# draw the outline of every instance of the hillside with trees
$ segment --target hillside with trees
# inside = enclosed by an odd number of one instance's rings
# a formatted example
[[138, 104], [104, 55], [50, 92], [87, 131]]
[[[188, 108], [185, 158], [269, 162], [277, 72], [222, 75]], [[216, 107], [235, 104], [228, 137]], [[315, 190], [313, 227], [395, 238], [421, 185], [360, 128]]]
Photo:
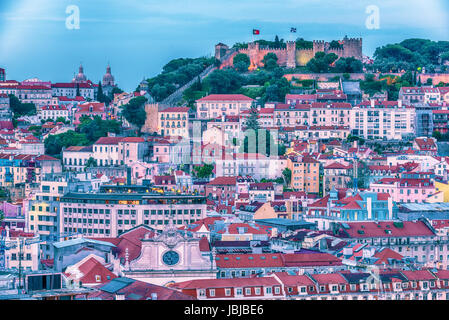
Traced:
[[[434, 41], [426, 39], [408, 39], [399, 43], [386, 45], [376, 49], [374, 55], [374, 60], [373, 69], [382, 72], [397, 72], [402, 70], [409, 71], [415, 71], [419, 68], [424, 68], [430, 72], [434, 72], [436, 67], [442, 65], [445, 61], [449, 61], [449, 41]], [[444, 70], [446, 70], [446, 66], [442, 66]]]
[[162, 72], [158, 75], [147, 80], [148, 84], [148, 90], [152, 97], [158, 102], [162, 101], [171, 94], [176, 91], [176, 89], [184, 85], [188, 82], [196, 77], [205, 69], [216, 62], [214, 57], [209, 58], [202, 57], [193, 59], [189, 58], [181, 58], [172, 60], [165, 65], [162, 69]]

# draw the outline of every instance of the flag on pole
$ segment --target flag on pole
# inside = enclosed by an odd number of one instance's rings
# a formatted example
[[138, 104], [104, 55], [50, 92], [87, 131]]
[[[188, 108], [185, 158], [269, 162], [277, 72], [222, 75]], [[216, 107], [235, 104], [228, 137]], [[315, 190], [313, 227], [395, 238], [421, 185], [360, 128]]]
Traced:
[[296, 33], [297, 31], [298, 30], [294, 27], [291, 27], [290, 33], [291, 32], [292, 33]]
[[253, 35], [259, 35], [260, 34], [260, 30], [258, 29], [253, 29]]

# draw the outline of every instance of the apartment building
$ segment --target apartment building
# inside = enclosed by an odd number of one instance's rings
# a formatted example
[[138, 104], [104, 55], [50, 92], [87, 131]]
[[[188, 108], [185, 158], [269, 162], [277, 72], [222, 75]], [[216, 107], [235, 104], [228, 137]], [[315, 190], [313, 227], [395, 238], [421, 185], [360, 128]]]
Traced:
[[189, 107], [171, 107], [159, 111], [158, 116], [158, 133], [163, 136], [180, 136], [185, 138], [189, 138]]
[[71, 233], [76, 232], [95, 237], [116, 237], [127, 230], [142, 224], [158, 229], [162, 229], [172, 220], [175, 225], [179, 226], [191, 223], [206, 216], [206, 198], [202, 196], [179, 194], [174, 195], [143, 193], [74, 193], [70, 192], [60, 198], [61, 213], [60, 218], [60, 225], [61, 231]]
[[350, 111], [352, 107], [350, 103], [341, 102], [329, 103], [323, 103], [317, 102], [311, 104], [310, 113], [310, 119], [309, 124], [313, 126], [349, 126], [350, 122], [349, 119]]
[[435, 186], [432, 180], [428, 178], [383, 178], [375, 182], [372, 182], [369, 187], [370, 191], [390, 194], [394, 202], [411, 203], [411, 202], [418, 203], [423, 203], [432, 195], [436, 192]]
[[223, 116], [238, 116], [242, 111], [250, 109], [254, 99], [253, 99], [241, 94], [211, 94], [196, 101], [197, 119], [214, 119]]
[[414, 135], [415, 131], [415, 110], [413, 107], [403, 104], [402, 100], [394, 101], [376, 101], [372, 100], [363, 102], [353, 108], [350, 112], [350, 128], [353, 134], [368, 139], [377, 140], [375, 139], [386, 140], [401, 140], [408, 136]]
[[274, 125], [280, 127], [278, 126], [285, 127], [293, 127], [302, 125], [306, 126], [310, 124], [310, 116], [311, 108], [310, 104], [298, 104], [294, 105], [286, 104], [276, 104], [274, 111]]
[[296, 191], [304, 191], [310, 193], [319, 193], [320, 187], [320, 162], [315, 159], [311, 157], [306, 155], [307, 156], [296, 156], [287, 158], [287, 166], [291, 171], [291, 187]]

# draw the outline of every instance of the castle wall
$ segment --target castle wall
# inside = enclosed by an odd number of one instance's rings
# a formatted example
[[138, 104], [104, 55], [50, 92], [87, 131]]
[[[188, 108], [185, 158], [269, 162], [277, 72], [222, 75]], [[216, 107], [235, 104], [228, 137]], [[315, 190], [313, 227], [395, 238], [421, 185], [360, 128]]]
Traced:
[[296, 65], [299, 66], [304, 66], [313, 58], [315, 54], [313, 49], [299, 49], [301, 50], [296, 50]]
[[[291, 81], [293, 77], [294, 78], [301, 80], [309, 80], [328, 81], [337, 76], [343, 77], [343, 73], [311, 73], [309, 74], [285, 74], [284, 76], [287, 80]], [[362, 73], [351, 73], [350, 76], [350, 80], [364, 80], [366, 74]]]
[[[349, 38], [345, 37], [341, 42], [343, 45], [343, 49], [338, 48], [334, 49], [330, 49], [330, 43], [323, 41], [313, 41], [313, 49], [302, 49], [296, 50], [296, 43], [292, 41], [287, 43], [287, 49], [280, 49], [260, 48], [257, 42], [249, 43], [247, 49], [239, 49], [236, 53], [232, 55], [225, 61], [223, 61], [220, 68], [230, 67], [234, 66], [232, 60], [237, 53], [243, 53], [248, 55], [253, 66], [263, 67], [262, 61], [265, 55], [269, 53], [274, 53], [278, 58], [278, 65], [290, 68], [294, 68], [296, 66], [304, 66], [314, 57], [317, 52], [334, 53], [339, 57], [354, 57], [360, 60], [363, 58], [362, 49], [362, 38]], [[222, 47], [217, 48], [216, 54], [221, 55], [218, 52]]]

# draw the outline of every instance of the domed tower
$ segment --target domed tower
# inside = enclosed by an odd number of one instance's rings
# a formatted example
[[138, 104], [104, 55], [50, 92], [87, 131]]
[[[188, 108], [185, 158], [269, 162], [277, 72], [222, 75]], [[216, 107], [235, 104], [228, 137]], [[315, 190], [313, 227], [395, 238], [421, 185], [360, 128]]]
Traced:
[[111, 97], [113, 88], [116, 87], [115, 82], [115, 80], [111, 73], [111, 68], [109, 64], [108, 65], [106, 70], [106, 74], [103, 76], [102, 83], [102, 89], [104, 94]]
[[115, 86], [114, 78], [111, 73], [111, 68], [108, 64], [107, 68], [106, 73], [103, 77], [102, 84], [104, 86], [111, 86], [111, 87]]
[[74, 83], [82, 83], [87, 81], [87, 77], [84, 75], [83, 71], [83, 67], [81, 64], [79, 68], [79, 73], [76, 75], [72, 81]]

